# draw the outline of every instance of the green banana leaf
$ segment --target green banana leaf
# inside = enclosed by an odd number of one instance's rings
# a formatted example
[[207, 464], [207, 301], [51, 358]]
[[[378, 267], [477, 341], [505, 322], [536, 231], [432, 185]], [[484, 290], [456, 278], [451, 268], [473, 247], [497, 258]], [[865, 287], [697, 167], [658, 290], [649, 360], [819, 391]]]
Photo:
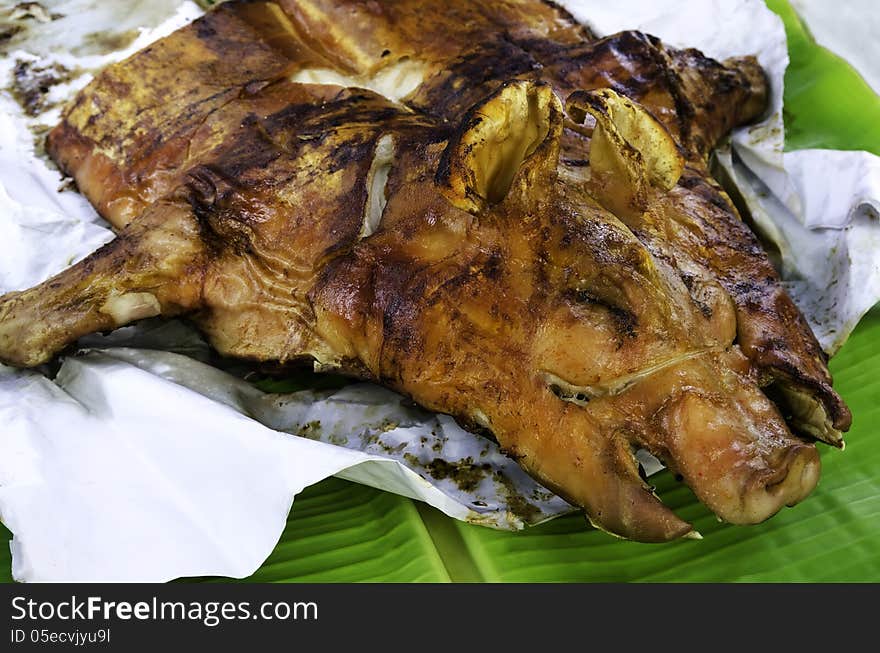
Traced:
[[[518, 533], [501, 532], [458, 522], [421, 503], [333, 478], [305, 490], [296, 500], [286, 528], [272, 555], [247, 582], [433, 582], [466, 581], [516, 582], [619, 581], [772, 581], [777, 582], [880, 581], [880, 344], [880, 309], [868, 314], [831, 364], [836, 386], [853, 411], [854, 423], [844, 452], [822, 446], [823, 475], [818, 487], [806, 501], [757, 526], [737, 527], [721, 523], [666, 471], [653, 478], [664, 501], [703, 533], [704, 539], [665, 545], [650, 545], [621, 541], [589, 528], [582, 516], [570, 515]], [[785, 20], [791, 63], [786, 75], [785, 114], [788, 149], [812, 147], [867, 150], [880, 155], [880, 99], [847, 63], [816, 44], [786, 0], [768, 0], [768, 5]], [[9, 547], [0, 546], [0, 580], [11, 582]], [[0, 536], [10, 540], [11, 534], [0, 525]]]
[[767, 5], [784, 20], [791, 62], [785, 74], [784, 117], [786, 132], [786, 150], [817, 148], [848, 150], [864, 150], [880, 155], [880, 98], [860, 75], [847, 62], [816, 43], [787, 0], [767, 0]]

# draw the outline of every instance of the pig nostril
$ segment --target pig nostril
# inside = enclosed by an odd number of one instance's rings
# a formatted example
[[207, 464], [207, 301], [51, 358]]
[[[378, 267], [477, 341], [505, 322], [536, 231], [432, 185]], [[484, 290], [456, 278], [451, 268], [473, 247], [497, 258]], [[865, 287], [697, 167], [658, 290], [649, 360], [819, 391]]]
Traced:
[[787, 497], [787, 505], [794, 505], [809, 494], [818, 482], [820, 467], [820, 461], [817, 450], [813, 447], [804, 446], [798, 453], [789, 471], [790, 480], [788, 486]]
[[752, 477], [751, 488], [744, 497], [744, 513], [748, 523], [756, 523], [765, 520], [777, 512], [784, 506], [791, 506], [797, 503], [812, 491], [818, 481], [819, 471], [819, 456], [814, 446], [804, 444], [790, 447], [780, 461], [770, 470], [766, 469]]
[[808, 471], [818, 463], [818, 455], [814, 447], [806, 445], [791, 446], [786, 453], [776, 473], [764, 484], [768, 491], [775, 490], [786, 495], [793, 490], [802, 486], [804, 482], [809, 482]]

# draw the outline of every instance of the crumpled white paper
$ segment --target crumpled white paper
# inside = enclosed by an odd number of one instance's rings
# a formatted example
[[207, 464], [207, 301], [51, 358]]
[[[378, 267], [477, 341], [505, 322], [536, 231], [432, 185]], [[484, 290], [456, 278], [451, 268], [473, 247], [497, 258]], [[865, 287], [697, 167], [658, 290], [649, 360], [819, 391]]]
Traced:
[[[206, 348], [200, 338], [177, 323], [153, 323], [86, 340], [87, 354], [66, 359], [54, 381], [34, 372], [0, 367], [0, 516], [13, 533], [13, 574], [20, 581], [70, 580], [157, 581], [202, 574], [242, 577], [252, 573], [272, 550], [284, 526], [296, 492], [333, 474], [426, 501], [454, 517], [511, 529], [571, 510], [536, 484], [490, 442], [464, 432], [448, 418], [424, 413], [402, 404], [399, 397], [375, 386], [355, 385], [339, 391], [270, 395], [203, 363]], [[563, 3], [604, 34], [623, 28], [643, 28], [676, 45], [700, 47], [716, 58], [756, 52], [773, 79], [774, 104], [767, 125], [736, 133], [729, 168], [758, 208], [766, 207], [768, 225], [780, 225], [791, 244], [786, 269], [796, 292], [800, 280], [808, 297], [816, 268], [798, 268], [797, 259], [808, 245], [816, 250], [826, 246], [812, 229], [821, 219], [824, 233], [853, 233], [845, 227], [859, 209], [880, 197], [880, 186], [865, 175], [843, 174], [851, 153], [781, 154], [781, 79], [787, 60], [781, 23], [756, 0], [676, 3], [674, 10], [658, 8], [658, 3], [623, 0], [610, 4], [591, 1]], [[0, 292], [30, 286], [77, 260], [113, 236], [80, 195], [68, 190], [57, 192], [60, 176], [33, 154], [33, 128], [57, 121], [57, 107], [33, 118], [24, 117], [9, 97], [0, 98]], [[53, 4], [53, 10], [89, 18], [86, 28], [72, 19], [35, 45], [29, 42], [0, 62], [0, 80], [10, 74], [14, 59], [59, 61], [70, 67], [97, 68], [176, 28], [200, 12], [192, 2], [137, 3], [127, 10], [123, 27], [148, 26], [123, 52], [107, 54], [86, 47], [76, 59], [71, 44], [122, 20], [111, 3], [70, 0]], [[845, 243], [851, 258], [876, 271], [876, 261], [862, 235]], [[488, 466], [483, 477], [456, 478], [448, 465], [470, 460], [474, 467]], [[860, 284], [858, 298], [846, 314], [852, 319], [877, 292], [878, 284]], [[87, 73], [51, 91], [60, 97], [87, 83]], [[843, 157], [844, 164], [815, 176], [828, 157]], [[876, 157], [858, 163], [876, 172]], [[841, 334], [851, 321], [838, 323]]]

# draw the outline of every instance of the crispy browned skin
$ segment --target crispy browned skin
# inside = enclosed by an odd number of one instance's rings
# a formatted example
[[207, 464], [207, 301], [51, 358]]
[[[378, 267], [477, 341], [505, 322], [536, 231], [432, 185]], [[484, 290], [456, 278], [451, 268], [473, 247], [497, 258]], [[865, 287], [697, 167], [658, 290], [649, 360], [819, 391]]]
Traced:
[[[706, 154], [730, 128], [761, 113], [766, 88], [760, 71], [750, 59], [719, 64], [691, 51], [674, 51], [637, 32], [596, 40], [559, 10], [540, 2], [476, 3], [461, 0], [434, 10], [434, 3], [229, 3], [102, 74], [78, 96], [48, 140], [52, 155], [107, 218], [121, 229], [118, 239], [39, 287], [0, 298], [0, 359], [16, 365], [38, 365], [81, 335], [154, 315], [188, 314], [223, 354], [268, 361], [308, 360], [395, 388], [427, 407], [489, 430], [526, 470], [585, 510], [596, 526], [643, 541], [664, 541], [688, 534], [692, 528], [662, 505], [639, 476], [632, 449], [643, 446], [666, 462], [719, 517], [738, 524], [758, 522], [809, 494], [819, 476], [816, 447], [792, 435], [781, 412], [760, 388], [769, 385], [796, 429], [838, 443], [850, 417], [831, 386], [820, 350], [757, 243], [706, 169]], [[307, 68], [329, 68], [365, 79], [401, 62], [418, 58], [426, 80], [399, 104], [366, 90], [288, 82], [288, 75]]]

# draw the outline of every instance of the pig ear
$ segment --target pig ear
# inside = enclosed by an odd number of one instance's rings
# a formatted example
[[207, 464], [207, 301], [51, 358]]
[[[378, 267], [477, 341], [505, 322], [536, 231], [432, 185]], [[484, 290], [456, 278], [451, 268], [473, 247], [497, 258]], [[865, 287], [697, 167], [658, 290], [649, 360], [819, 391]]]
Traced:
[[549, 85], [528, 81], [514, 81], [506, 84], [468, 111], [460, 127], [449, 141], [440, 161], [436, 181], [443, 195], [457, 208], [474, 213], [501, 202], [510, 195], [525, 197], [541, 195], [540, 189], [555, 180], [562, 126], [562, 105]]
[[594, 91], [576, 91], [566, 100], [566, 113], [576, 126], [586, 125], [588, 115], [595, 121], [591, 136], [589, 190], [604, 207], [619, 215], [640, 214], [646, 207], [648, 192], [651, 187], [668, 190], [675, 186], [683, 170], [684, 161], [671, 135], [649, 112], [635, 102], [609, 89]]

